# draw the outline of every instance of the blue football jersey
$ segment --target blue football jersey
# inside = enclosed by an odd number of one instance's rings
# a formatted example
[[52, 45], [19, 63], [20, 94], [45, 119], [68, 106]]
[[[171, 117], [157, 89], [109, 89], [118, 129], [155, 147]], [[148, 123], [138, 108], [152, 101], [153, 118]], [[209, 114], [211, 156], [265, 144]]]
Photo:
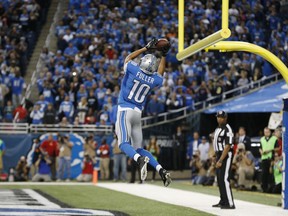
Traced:
[[118, 106], [125, 107], [134, 109], [136, 107], [142, 111], [145, 105], [148, 96], [154, 88], [162, 86], [163, 80], [162, 76], [156, 72], [150, 75], [148, 75], [142, 71], [137, 63], [133, 61], [129, 61], [124, 67], [124, 72], [125, 74], [122, 81], [121, 89], [118, 101]]

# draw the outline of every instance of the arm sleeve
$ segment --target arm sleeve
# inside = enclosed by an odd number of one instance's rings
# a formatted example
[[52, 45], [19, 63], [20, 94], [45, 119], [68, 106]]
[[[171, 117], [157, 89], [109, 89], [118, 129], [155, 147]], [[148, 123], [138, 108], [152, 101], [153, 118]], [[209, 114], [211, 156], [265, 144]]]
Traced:
[[130, 62], [131, 61], [127, 62], [128, 63], [124, 64], [123, 70], [123, 73], [126, 74], [128, 66], [128, 65]]

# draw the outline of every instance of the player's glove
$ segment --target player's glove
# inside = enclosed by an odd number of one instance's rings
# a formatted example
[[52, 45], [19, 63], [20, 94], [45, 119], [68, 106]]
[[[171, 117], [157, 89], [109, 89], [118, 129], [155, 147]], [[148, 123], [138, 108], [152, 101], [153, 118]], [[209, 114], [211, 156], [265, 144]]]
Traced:
[[165, 57], [166, 57], [168, 52], [169, 52], [171, 45], [169, 41], [169, 44], [166, 46], [162, 48], [161, 53], [162, 51], [162, 56]]
[[154, 36], [151, 41], [148, 42], [146, 46], [145, 46], [147, 50], [153, 49], [157, 48], [155, 46], [158, 41]]

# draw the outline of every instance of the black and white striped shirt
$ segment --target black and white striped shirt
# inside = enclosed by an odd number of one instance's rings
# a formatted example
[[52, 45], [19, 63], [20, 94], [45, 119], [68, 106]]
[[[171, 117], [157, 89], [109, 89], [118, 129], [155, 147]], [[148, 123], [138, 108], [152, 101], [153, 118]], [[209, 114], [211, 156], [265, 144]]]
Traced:
[[221, 127], [217, 127], [214, 133], [214, 138], [213, 143], [214, 151], [216, 152], [220, 152], [224, 150], [225, 146], [225, 145], [229, 144], [230, 146], [230, 150], [232, 150], [233, 146], [233, 137], [234, 135], [232, 130], [229, 124], [224, 125], [226, 126]]

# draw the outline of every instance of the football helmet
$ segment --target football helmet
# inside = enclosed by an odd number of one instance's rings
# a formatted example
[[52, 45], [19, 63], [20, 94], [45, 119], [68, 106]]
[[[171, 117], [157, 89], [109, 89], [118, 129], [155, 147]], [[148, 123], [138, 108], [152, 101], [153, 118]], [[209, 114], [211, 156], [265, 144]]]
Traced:
[[143, 72], [149, 75], [153, 74], [157, 69], [158, 67], [158, 62], [157, 58], [153, 55], [151, 54], [146, 54], [146, 55], [142, 57], [140, 61], [139, 66]]

